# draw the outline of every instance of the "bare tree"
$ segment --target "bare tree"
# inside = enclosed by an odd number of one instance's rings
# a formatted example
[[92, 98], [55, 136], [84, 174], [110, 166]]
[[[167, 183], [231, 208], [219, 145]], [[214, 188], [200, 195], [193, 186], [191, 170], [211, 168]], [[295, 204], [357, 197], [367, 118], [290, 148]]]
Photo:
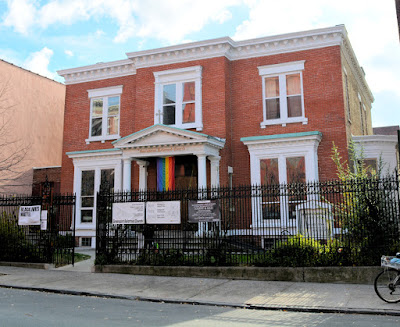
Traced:
[[4, 190], [4, 185], [10, 184], [23, 174], [26, 169], [24, 161], [27, 156], [29, 145], [27, 141], [19, 139], [19, 132], [12, 123], [13, 116], [16, 109], [17, 105], [11, 95], [10, 88], [10, 79], [0, 83], [0, 193], [3, 188]]

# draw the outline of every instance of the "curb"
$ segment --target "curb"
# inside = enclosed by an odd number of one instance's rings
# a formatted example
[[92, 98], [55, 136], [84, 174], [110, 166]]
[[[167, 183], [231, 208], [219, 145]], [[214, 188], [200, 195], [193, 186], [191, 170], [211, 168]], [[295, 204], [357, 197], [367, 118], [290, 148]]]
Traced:
[[54, 268], [54, 266], [53, 264], [43, 263], [35, 263], [15, 262], [10, 262], [0, 261], [0, 266], [11, 266], [20, 268], [24, 268], [39, 269], [48, 270]]
[[146, 266], [124, 265], [94, 265], [94, 273], [113, 273], [139, 275], [144, 275], [178, 277], [186, 277], [227, 279], [246, 280], [273, 281], [302, 282], [327, 283], [336, 283], [367, 284], [373, 285], [376, 275], [383, 269], [379, 266], [365, 267], [271, 267], [242, 267], [238, 266], [228, 267], [175, 266]]
[[185, 299], [184, 300], [174, 299], [176, 300], [136, 296], [124, 296], [102, 293], [56, 289], [33, 287], [16, 286], [0, 284], [0, 288], [14, 289], [43, 292], [77, 296], [86, 296], [135, 301], [159, 303], [180, 304], [198, 305], [207, 306], [227, 307], [239, 309], [281, 311], [317, 313], [327, 313], [350, 314], [379, 315], [396, 316], [400, 316], [400, 311], [364, 309], [346, 308], [311, 307], [277, 306], [266, 306], [247, 304], [239, 304], [222, 302], [202, 301], [193, 301]]

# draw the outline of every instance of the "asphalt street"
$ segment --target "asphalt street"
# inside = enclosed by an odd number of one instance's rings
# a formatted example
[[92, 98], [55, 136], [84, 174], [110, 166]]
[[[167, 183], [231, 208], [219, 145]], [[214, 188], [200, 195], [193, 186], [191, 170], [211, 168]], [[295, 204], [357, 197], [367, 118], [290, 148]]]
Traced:
[[60, 326], [94, 326], [98, 327], [107, 326], [195, 326], [227, 326], [231, 327], [242, 326], [305, 326], [312, 327], [316, 326], [335, 327], [351, 326], [368, 327], [376, 326], [383, 327], [400, 326], [400, 317], [377, 315], [333, 314], [279, 311], [241, 309], [217, 306], [161, 303], [82, 296], [76, 296], [43, 292], [2, 288], [0, 292], [0, 326], [8, 327], [25, 326], [37, 327]]

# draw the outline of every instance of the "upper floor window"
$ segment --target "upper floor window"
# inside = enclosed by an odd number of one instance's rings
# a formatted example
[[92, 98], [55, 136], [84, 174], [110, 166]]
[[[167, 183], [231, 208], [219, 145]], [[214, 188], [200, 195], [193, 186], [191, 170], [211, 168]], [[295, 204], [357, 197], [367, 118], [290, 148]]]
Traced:
[[348, 120], [351, 124], [351, 111], [350, 102], [349, 87], [348, 76], [346, 71], [344, 68], [344, 78], [345, 96], [346, 107], [347, 109]]
[[155, 110], [154, 123], [159, 124], [170, 125], [181, 128], [196, 128], [196, 130], [202, 130], [202, 112], [201, 89], [201, 75], [202, 71], [201, 66], [195, 66], [187, 68], [163, 71], [154, 73], [155, 79]]
[[262, 76], [263, 102], [263, 122], [261, 122], [261, 127], [265, 128], [266, 125], [281, 124], [285, 127], [287, 123], [301, 122], [305, 124], [309, 121], [305, 118], [303, 92], [302, 72], [304, 69], [304, 61], [297, 62], [293, 62], [281, 64], [264, 66], [258, 67], [260, 76]]
[[102, 141], [115, 139], [119, 139], [120, 115], [120, 96], [122, 92], [122, 86], [117, 86], [113, 87], [99, 89], [88, 90], [88, 95], [90, 99], [90, 116], [89, 137], [86, 141], [88, 142], [93, 141]]
[[366, 110], [364, 105], [363, 104], [360, 94], [358, 94], [359, 102], [360, 117], [361, 129], [361, 135], [365, 135], [366, 134], [365, 129], [365, 124], [364, 113]]

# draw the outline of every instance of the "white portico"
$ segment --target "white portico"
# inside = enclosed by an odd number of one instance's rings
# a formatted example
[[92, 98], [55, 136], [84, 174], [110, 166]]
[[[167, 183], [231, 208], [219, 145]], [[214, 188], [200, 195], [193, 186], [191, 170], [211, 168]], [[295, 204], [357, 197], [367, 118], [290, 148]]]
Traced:
[[123, 174], [122, 191], [131, 191], [132, 187], [131, 182], [131, 165], [134, 160], [139, 166], [139, 183], [138, 188], [141, 190], [147, 190], [147, 168], [149, 163], [146, 159], [153, 157], [180, 156], [189, 155], [193, 155], [197, 157], [197, 169], [198, 173], [197, 188], [207, 188], [207, 176], [206, 165], [207, 158], [210, 162], [210, 166], [211, 186], [219, 186], [219, 173], [220, 151], [224, 146], [225, 140], [200, 133], [181, 129], [164, 125], [157, 124], [137, 132], [113, 142], [114, 147], [122, 150]]
[[[99, 191], [102, 184], [107, 183], [112, 191], [130, 191], [134, 189], [147, 190], [149, 161], [162, 157], [170, 157], [191, 158], [196, 167], [197, 179], [196, 184], [199, 189], [209, 186], [219, 186], [220, 151], [224, 146], [225, 140], [200, 133], [163, 125], [154, 125], [113, 142], [114, 148], [108, 149], [70, 152], [66, 154], [73, 160], [74, 168], [74, 191], [77, 197], [76, 206], [76, 235], [82, 240], [92, 238], [92, 247], [95, 243], [96, 217], [97, 202], [95, 194]], [[132, 185], [132, 161], [136, 162], [139, 167], [138, 185]], [[207, 185], [207, 160], [210, 161], [210, 169], [211, 185]]]

